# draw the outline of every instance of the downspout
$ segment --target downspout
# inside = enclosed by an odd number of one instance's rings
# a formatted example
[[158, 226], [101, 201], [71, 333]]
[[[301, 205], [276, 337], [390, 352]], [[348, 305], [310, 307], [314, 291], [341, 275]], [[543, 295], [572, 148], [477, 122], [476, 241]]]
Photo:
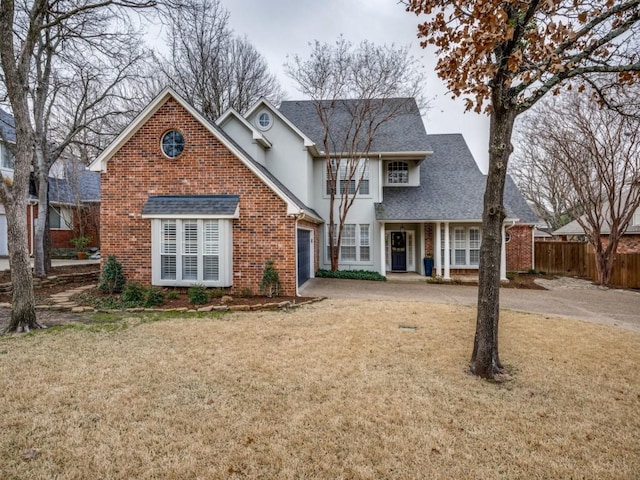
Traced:
[[502, 246], [501, 262], [503, 266], [501, 264], [501, 280], [506, 282], [507, 278], [506, 273], [507, 272], [506, 261], [506, 231], [514, 227], [516, 223], [516, 220], [511, 220], [511, 226], [503, 225]]

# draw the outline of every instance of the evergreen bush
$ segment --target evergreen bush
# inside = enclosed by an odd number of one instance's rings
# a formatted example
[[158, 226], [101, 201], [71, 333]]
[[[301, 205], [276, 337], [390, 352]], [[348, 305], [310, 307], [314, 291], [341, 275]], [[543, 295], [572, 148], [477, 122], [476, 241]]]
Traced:
[[121, 292], [125, 283], [125, 277], [122, 270], [122, 266], [116, 259], [115, 255], [109, 255], [103, 267], [101, 278], [99, 284], [99, 289], [106, 294], [112, 294]]

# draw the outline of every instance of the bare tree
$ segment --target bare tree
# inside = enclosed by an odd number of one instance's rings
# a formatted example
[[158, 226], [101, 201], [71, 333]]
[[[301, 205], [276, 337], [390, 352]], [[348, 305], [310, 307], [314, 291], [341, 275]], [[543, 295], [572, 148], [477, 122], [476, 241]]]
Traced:
[[241, 112], [246, 110], [261, 97], [265, 97], [277, 104], [284, 95], [275, 76], [269, 73], [267, 64], [264, 58], [246, 38], [239, 38], [234, 36], [228, 25], [229, 13], [222, 6], [219, 0], [188, 0], [168, 19], [168, 44], [170, 52], [167, 58], [161, 58], [160, 69], [166, 81], [179, 93], [209, 119], [214, 120], [231, 107]]
[[376, 136], [385, 125], [400, 115], [414, 113], [417, 105], [426, 107], [422, 88], [424, 77], [421, 69], [405, 47], [381, 46], [365, 41], [356, 46], [340, 37], [334, 45], [315, 41], [309, 59], [294, 55], [285, 66], [287, 75], [296, 82], [301, 93], [312, 100], [322, 131], [322, 154], [326, 164], [327, 190], [329, 194], [329, 244], [331, 267], [334, 271], [338, 269], [340, 247], [348, 212], [365, 184], [368, 189], [368, 173], [367, 160]]
[[[535, 128], [528, 133], [538, 146], [539, 163], [550, 165], [569, 181], [574, 194], [567, 198], [577, 221], [584, 230], [588, 240], [594, 248], [600, 285], [610, 285], [613, 266], [620, 238], [630, 224], [634, 213], [640, 206], [640, 117], [622, 114], [618, 111], [604, 108], [595, 101], [595, 92], [589, 87], [585, 93], [569, 92], [541, 103], [535, 112], [539, 119]], [[638, 88], [631, 88], [632, 92], [639, 93]]]
[[[13, 0], [0, 0], [0, 60], [2, 67], [2, 86], [15, 121], [16, 141], [12, 147], [15, 158], [13, 180], [0, 178], [0, 197], [7, 214], [9, 252], [13, 289], [12, 315], [7, 330], [18, 331], [41, 327], [36, 319], [33, 285], [27, 248], [27, 203], [31, 166], [36, 165], [36, 174], [40, 179], [47, 167], [47, 136], [52, 105], [48, 100], [57, 93], [51, 89], [61, 71], [56, 68], [57, 57], [70, 45], [86, 45], [74, 51], [77, 61], [97, 53], [106, 54], [107, 50], [88, 48], [99, 24], [104, 25], [103, 38], [112, 37], [114, 29], [126, 24], [128, 8], [144, 8], [154, 6], [154, 0], [100, 0], [69, 0], [62, 3], [49, 0], [35, 0], [17, 3]], [[62, 144], [54, 148], [63, 149]]]
[[480, 377], [491, 378], [504, 370], [498, 352], [498, 338], [501, 232], [506, 213], [503, 200], [508, 163], [512, 150], [511, 140], [515, 118], [535, 104], [549, 92], [558, 92], [567, 81], [595, 73], [616, 73], [618, 83], [632, 83], [639, 78], [638, 42], [640, 13], [640, 0], [556, 0], [552, 1], [490, 0], [480, 2], [468, 0], [406, 0], [407, 10], [424, 17], [417, 28], [424, 46], [433, 45], [438, 56], [437, 72], [455, 96], [465, 95], [468, 109], [490, 113], [489, 168], [485, 192], [479, 274], [478, 309], [474, 346], [470, 364], [471, 371]]
[[544, 130], [548, 114], [543, 107], [535, 108], [523, 115], [516, 124], [514, 152], [509, 171], [516, 182], [525, 199], [532, 205], [538, 217], [545, 222], [550, 231], [556, 230], [574, 219], [574, 191], [570, 178], [565, 172], [560, 163], [548, 158], [544, 138], [538, 133]]
[[88, 147], [90, 141], [94, 152], [117, 134], [112, 127], [118, 118], [130, 119], [132, 115], [126, 84], [139, 78], [138, 71], [147, 54], [134, 39], [138, 37], [138, 32], [126, 25], [118, 32], [113, 31], [113, 21], [108, 11], [90, 10], [55, 28], [46, 30], [41, 37], [34, 53], [34, 63], [33, 84], [38, 86], [31, 91], [30, 104], [34, 121], [36, 144], [34, 166], [39, 203], [34, 239], [34, 275], [44, 277], [50, 268], [50, 257], [46, 249], [48, 198], [48, 177], [51, 166], [65, 151], [70, 152], [72, 145]]

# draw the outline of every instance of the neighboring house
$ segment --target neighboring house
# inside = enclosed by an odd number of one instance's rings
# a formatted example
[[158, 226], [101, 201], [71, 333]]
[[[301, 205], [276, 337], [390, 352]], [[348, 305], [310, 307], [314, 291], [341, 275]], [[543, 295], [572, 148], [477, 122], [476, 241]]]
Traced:
[[[283, 102], [279, 110], [266, 100], [260, 100], [244, 116], [231, 109], [214, 123], [210, 122], [168, 87], [147, 107], [89, 167], [102, 172], [101, 243], [102, 255], [116, 254], [128, 279], [164, 286], [186, 286], [196, 284], [257, 292], [267, 260], [274, 260], [285, 294], [292, 294], [320, 268], [329, 268], [327, 228], [329, 197], [326, 188], [326, 161], [322, 154], [321, 129], [311, 102]], [[340, 252], [340, 268], [372, 270], [385, 274], [392, 271], [424, 272], [422, 257], [434, 254], [436, 273], [445, 277], [478, 270], [484, 179], [461, 135], [426, 135], [415, 101], [410, 111], [396, 118], [377, 135], [369, 155], [362, 162], [360, 192], [348, 216]], [[504, 228], [506, 248], [502, 264], [502, 278], [507, 270], [528, 270], [533, 267], [533, 226], [537, 220], [509, 177], [505, 194], [508, 216]]]
[[[640, 253], [640, 207], [635, 212], [629, 225], [619, 240], [617, 251], [616, 253], [624, 254], [631, 253]], [[580, 225], [576, 219], [566, 225], [554, 231], [553, 235], [563, 241], [572, 241], [587, 242], [587, 237], [584, 230]], [[605, 220], [601, 233], [603, 244], [607, 244], [610, 231], [610, 227]]]
[[[66, 158], [58, 161], [52, 166], [49, 181], [49, 218], [52, 249], [69, 249], [73, 247], [68, 241], [79, 233], [81, 224], [85, 234], [92, 238], [90, 246], [97, 247], [99, 243], [99, 223], [100, 179], [99, 174], [90, 171], [80, 162]], [[0, 139], [0, 167], [4, 176], [13, 178], [13, 156], [4, 142], [15, 143], [15, 129], [13, 117], [0, 109], [0, 128], [2, 132]], [[30, 187], [30, 195], [27, 210], [27, 223], [30, 227], [28, 232], [29, 252], [33, 255], [33, 241], [38, 210], [38, 200], [35, 185], [32, 180]], [[8, 256], [6, 213], [4, 207], [0, 202], [0, 256]]]
[[[7, 146], [7, 144], [15, 143], [15, 125], [13, 116], [0, 109], [0, 168], [3, 176], [13, 177], [13, 155]], [[7, 230], [7, 221], [4, 206], [0, 201], [0, 256], [8, 256]]]

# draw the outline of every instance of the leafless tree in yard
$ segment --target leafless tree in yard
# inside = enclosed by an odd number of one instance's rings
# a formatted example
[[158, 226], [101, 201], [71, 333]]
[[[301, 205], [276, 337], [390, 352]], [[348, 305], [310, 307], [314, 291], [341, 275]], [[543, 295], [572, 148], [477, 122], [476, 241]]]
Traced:
[[[45, 191], [49, 166], [82, 129], [88, 128], [91, 108], [102, 102], [115, 101], [118, 96], [116, 86], [123, 75], [130, 75], [130, 63], [136, 58], [135, 49], [126, 47], [136, 40], [131, 36], [125, 42], [118, 34], [130, 35], [128, 13], [132, 8], [145, 9], [155, 6], [155, 0], [68, 0], [64, 1], [34, 0], [18, 3], [13, 0], [0, 0], [0, 58], [2, 69], [1, 87], [15, 121], [16, 141], [12, 147], [15, 158], [13, 180], [0, 178], [0, 197], [7, 214], [9, 252], [13, 289], [12, 317], [7, 331], [21, 331], [39, 327], [36, 317], [33, 285], [27, 248], [27, 202], [31, 169], [33, 165], [40, 189], [39, 221], [36, 248], [38, 260], [36, 274], [44, 274], [42, 243], [45, 220], [47, 216]], [[68, 116], [62, 115], [57, 98], [74, 99]], [[54, 140], [54, 130], [64, 124], [66, 134]]]
[[405, 0], [407, 10], [421, 16], [417, 34], [423, 39], [422, 47], [433, 46], [438, 56], [436, 70], [454, 96], [465, 96], [467, 108], [490, 113], [489, 168], [485, 193], [479, 275], [478, 310], [474, 346], [470, 364], [471, 371], [480, 377], [491, 378], [504, 371], [498, 352], [498, 343], [501, 231], [506, 214], [503, 199], [508, 163], [512, 150], [511, 138], [516, 117], [534, 105], [549, 92], [557, 93], [572, 79], [588, 84], [588, 75], [595, 73], [616, 73], [618, 83], [629, 84], [639, 80], [640, 0], [528, 0], [490, 0], [481, 2], [466, 0]]
[[321, 153], [326, 163], [327, 191], [329, 195], [329, 213], [328, 238], [332, 271], [338, 270], [341, 243], [348, 213], [355, 200], [364, 188], [368, 188], [368, 157], [377, 133], [387, 124], [400, 115], [412, 113], [412, 109], [426, 107], [423, 91], [424, 75], [418, 64], [405, 47], [379, 46], [367, 41], [354, 45], [341, 37], [333, 45], [316, 41], [308, 58], [293, 56], [285, 66], [288, 76], [296, 82], [301, 93], [312, 101], [318, 119], [322, 127], [323, 144]]
[[[590, 86], [582, 93], [571, 91], [543, 102], [532, 113], [537, 119], [536, 127], [529, 130], [529, 136], [537, 145], [539, 154], [538, 165], [545, 165], [558, 170], [562, 177], [568, 179], [573, 193], [567, 199], [577, 221], [584, 230], [588, 240], [594, 248], [600, 285], [610, 285], [612, 270], [620, 238], [630, 224], [634, 213], [640, 206], [640, 116], [631, 114], [627, 106], [627, 114], [604, 107], [597, 102], [598, 96]], [[630, 99], [640, 93], [638, 88], [628, 87], [627, 95]]]
[[210, 120], [215, 120], [230, 107], [242, 112], [246, 110], [262, 96], [277, 104], [284, 96], [277, 79], [270, 73], [265, 59], [246, 38], [235, 37], [228, 24], [229, 14], [218, 0], [186, 0], [167, 21], [169, 56], [160, 58], [160, 68], [163, 79]]
[[545, 112], [542, 107], [522, 116], [516, 124], [515, 131], [514, 153], [509, 170], [524, 197], [533, 207], [538, 217], [545, 222], [551, 232], [574, 220], [572, 204], [573, 205], [574, 190], [570, 179], [560, 164], [547, 158], [544, 140], [538, 133], [544, 129], [549, 112]]

